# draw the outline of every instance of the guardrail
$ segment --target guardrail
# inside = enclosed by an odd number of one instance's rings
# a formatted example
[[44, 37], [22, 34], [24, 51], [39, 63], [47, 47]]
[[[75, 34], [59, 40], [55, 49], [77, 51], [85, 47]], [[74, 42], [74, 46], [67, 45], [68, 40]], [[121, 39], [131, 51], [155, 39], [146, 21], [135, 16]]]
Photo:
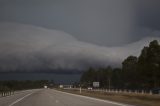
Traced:
[[14, 91], [1, 91], [0, 93], [0, 97], [2, 97], [9, 96], [14, 94]]
[[[153, 94], [151, 90], [136, 90], [122, 89], [81, 89], [81, 91], [86, 91], [99, 92], [113, 93], [117, 93], [130, 94], [147, 94], [152, 95]], [[63, 89], [67, 89], [70, 90], [68, 89], [72, 90], [76, 90], [80, 91], [80, 88], [65, 88]]]

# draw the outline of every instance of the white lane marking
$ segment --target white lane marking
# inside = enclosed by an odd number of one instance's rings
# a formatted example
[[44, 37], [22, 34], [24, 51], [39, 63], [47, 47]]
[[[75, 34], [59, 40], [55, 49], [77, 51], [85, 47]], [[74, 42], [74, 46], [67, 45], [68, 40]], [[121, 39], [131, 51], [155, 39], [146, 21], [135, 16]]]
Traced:
[[13, 95], [6, 96], [4, 97], [0, 97], [0, 99], [7, 98], [12, 96], [19, 95], [19, 94], [29, 92], [41, 90], [42, 89], [30, 89], [32, 90], [27, 90], [19, 91], [15, 91]]
[[32, 94], [34, 93], [29, 93], [31, 94], [28, 94], [23, 97], [18, 99], [9, 105], [10, 106], [12, 106], [19, 102], [25, 98], [31, 95]]
[[[3, 98], [1, 99], [6, 98], [19, 94], [24, 93], [29, 91], [30, 90], [26, 90], [24, 91], [15, 91], [13, 95], [9, 95], [4, 97], [0, 97], [0, 99]], [[32, 91], [32, 90], [31, 89], [31, 91]]]
[[70, 95], [84, 98], [97, 101], [102, 102], [103, 102], [115, 105], [122, 106], [133, 106], [135, 105], [122, 104], [123, 103], [114, 102], [112, 101], [99, 99], [91, 97], [79, 95], [77, 94], [73, 94], [61, 91], [53, 90], [60, 93], [61, 93]]

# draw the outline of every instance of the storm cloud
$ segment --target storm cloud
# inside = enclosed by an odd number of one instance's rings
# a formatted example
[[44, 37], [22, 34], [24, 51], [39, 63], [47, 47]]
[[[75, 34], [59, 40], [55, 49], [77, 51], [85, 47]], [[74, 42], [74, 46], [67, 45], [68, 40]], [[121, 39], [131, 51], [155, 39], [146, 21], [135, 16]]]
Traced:
[[[123, 59], [130, 55], [134, 55], [138, 56], [143, 46], [148, 45], [149, 41], [156, 39], [160, 39], [155, 37], [151, 38], [146, 38], [140, 41], [130, 44], [124, 46], [114, 47], [106, 47], [84, 42], [82, 42], [78, 40], [72, 36], [62, 31], [55, 30], [51, 30], [35, 26], [22, 24], [12, 23], [1, 23], [0, 26], [0, 49], [0, 70], [1, 72], [12, 71], [30, 71], [61, 70], [83, 70], [90, 67], [90, 66], [95, 67], [105, 67], [109, 65], [116, 66], [120, 67]], [[154, 35], [156, 34], [160, 35], [160, 32], [156, 31], [149, 33]]]
[[[128, 0], [66, 0], [30, 0], [13, 0], [15, 1], [9, 0], [1, 0], [0, 3], [0, 21], [23, 23], [24, 24], [29, 24], [44, 27], [48, 29], [56, 29], [64, 31], [72, 35], [78, 39], [79, 40], [105, 46], [109, 46], [122, 45], [128, 43], [132, 41], [132, 38], [130, 32], [133, 28], [132, 27], [135, 22], [134, 9], [132, 1]], [[115, 38], [119, 38], [116, 41]]]
[[23, 71], [44, 71], [51, 70], [49, 71], [59, 70], [76, 70], [78, 71], [83, 70], [91, 66], [94, 67], [105, 67], [109, 65], [116, 67], [121, 67], [121, 63], [127, 56], [132, 55], [138, 56], [140, 53], [143, 47], [148, 45], [150, 41], [155, 39], [159, 40], [160, 36], [160, 1], [158, 0], [0, 0], [0, 71]]

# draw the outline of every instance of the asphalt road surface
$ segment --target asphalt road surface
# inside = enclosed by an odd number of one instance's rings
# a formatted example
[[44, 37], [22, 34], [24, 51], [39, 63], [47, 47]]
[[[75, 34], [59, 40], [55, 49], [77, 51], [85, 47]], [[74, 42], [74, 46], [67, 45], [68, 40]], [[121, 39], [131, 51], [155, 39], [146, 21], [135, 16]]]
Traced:
[[0, 106], [130, 106], [124, 104], [113, 102], [104, 100], [92, 98], [89, 97], [76, 95], [62, 92], [51, 89], [39, 89], [35, 90], [30, 90], [17, 93], [11, 96], [5, 97], [0, 98]]

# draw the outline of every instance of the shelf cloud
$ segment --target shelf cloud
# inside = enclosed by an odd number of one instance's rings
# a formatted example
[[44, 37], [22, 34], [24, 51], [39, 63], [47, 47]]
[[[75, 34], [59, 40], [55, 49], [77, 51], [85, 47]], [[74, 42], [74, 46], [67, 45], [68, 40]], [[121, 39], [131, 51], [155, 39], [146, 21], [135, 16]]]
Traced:
[[[122, 46], [113, 47], [101, 46], [85, 42], [80, 41], [73, 37], [73, 36], [62, 31], [47, 29], [35, 26], [23, 24], [13, 23], [0, 23], [0, 72], [17, 71], [28, 72], [52, 70], [75, 70], [80, 71], [85, 69], [89, 67], [105, 67], [109, 65], [116, 67], [120, 67], [123, 59], [130, 55], [138, 56], [140, 53], [143, 47], [148, 45], [150, 41], [155, 39], [160, 40], [160, 37], [147, 37], [139, 41], [129, 44]], [[160, 35], [160, 31], [150, 31], [150, 34], [155, 35]]]

